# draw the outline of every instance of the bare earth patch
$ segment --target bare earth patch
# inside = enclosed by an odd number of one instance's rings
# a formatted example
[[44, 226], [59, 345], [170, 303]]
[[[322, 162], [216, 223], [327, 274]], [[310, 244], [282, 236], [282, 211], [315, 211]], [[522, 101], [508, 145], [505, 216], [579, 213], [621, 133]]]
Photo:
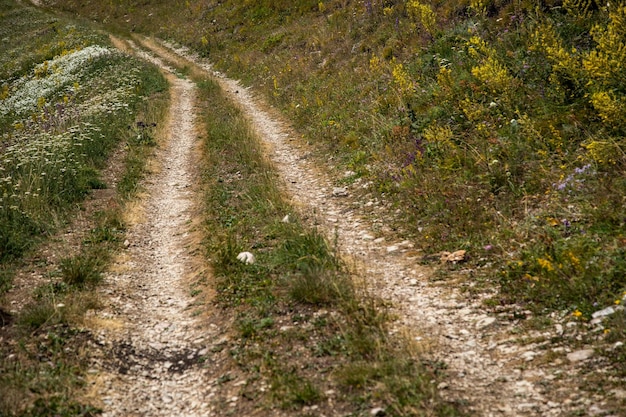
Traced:
[[112, 268], [100, 290], [100, 297], [106, 307], [87, 318], [95, 339], [91, 371], [92, 387], [91, 396], [98, 398], [106, 416], [157, 415], [170, 416], [174, 415], [197, 416], [208, 414], [211, 395], [205, 369], [211, 363], [207, 359], [215, 343], [219, 341], [221, 330], [198, 310], [203, 298], [190, 296], [191, 281], [202, 276], [203, 270], [198, 268], [197, 240], [193, 238], [193, 180], [195, 176], [194, 150], [197, 140], [195, 128], [195, 85], [189, 81], [169, 76], [171, 87], [171, 109], [163, 143], [156, 156], [158, 170], [144, 185], [146, 192], [143, 200], [129, 214], [129, 220], [135, 220], [127, 232], [128, 247]]

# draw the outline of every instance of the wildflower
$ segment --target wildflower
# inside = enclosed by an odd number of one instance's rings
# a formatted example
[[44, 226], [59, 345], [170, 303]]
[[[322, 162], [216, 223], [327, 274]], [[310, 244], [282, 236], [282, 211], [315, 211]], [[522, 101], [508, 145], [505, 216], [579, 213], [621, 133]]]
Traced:
[[582, 312], [577, 309], [572, 313], [572, 316], [577, 317], [575, 318], [580, 318], [582, 316]]
[[540, 267], [548, 272], [552, 272], [554, 271], [554, 267], [550, 261], [546, 259], [540, 258], [538, 259], [537, 260], [537, 264], [538, 263]]
[[621, 300], [619, 299], [615, 300], [614, 303], [615, 305], [619, 305], [621, 304]]
[[422, 26], [431, 36], [434, 34], [436, 27], [436, 16], [434, 12], [430, 6], [426, 4], [423, 4], [416, 0], [409, 0], [406, 5], [409, 16], [417, 23], [418, 21]]
[[531, 274], [526, 273], [523, 277], [525, 279], [529, 281], [535, 281], [535, 282], [539, 281], [539, 278], [535, 276], [529, 275]]

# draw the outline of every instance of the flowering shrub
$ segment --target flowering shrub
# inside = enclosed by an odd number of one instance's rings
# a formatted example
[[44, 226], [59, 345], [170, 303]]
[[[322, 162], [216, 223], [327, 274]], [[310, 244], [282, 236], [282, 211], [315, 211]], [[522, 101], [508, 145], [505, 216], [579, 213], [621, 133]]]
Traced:
[[415, 22], [420, 24], [431, 36], [434, 35], [436, 28], [436, 16], [432, 8], [428, 5], [416, 0], [408, 0], [406, 4], [406, 8], [409, 15], [413, 20]]

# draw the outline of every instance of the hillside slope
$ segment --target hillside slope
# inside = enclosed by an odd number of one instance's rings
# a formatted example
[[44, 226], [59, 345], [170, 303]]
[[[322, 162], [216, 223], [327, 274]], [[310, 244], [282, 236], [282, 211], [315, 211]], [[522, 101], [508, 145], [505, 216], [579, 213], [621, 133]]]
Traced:
[[440, 251], [467, 250], [464, 262], [441, 265], [439, 278], [463, 287], [469, 296], [490, 292], [486, 305], [519, 323], [520, 332], [551, 328], [582, 329], [572, 334], [560, 332], [559, 341], [575, 347], [594, 345], [603, 358], [589, 367], [590, 375], [601, 366], [609, 375], [597, 389], [611, 391], [624, 375], [626, 320], [621, 306], [626, 288], [625, 171], [624, 135], [626, 128], [624, 67], [626, 63], [626, 8], [623, 1], [604, 6], [593, 0], [528, 1], [364, 1], [242, 2], [209, 0], [196, 2], [86, 2], [58, 1], [53, 5], [128, 31], [149, 33], [188, 45], [229, 75], [253, 86], [284, 112], [304, 139], [315, 146], [317, 156], [337, 169], [337, 184], [362, 194], [363, 201], [382, 201], [392, 214], [384, 214], [384, 224], [392, 231], [413, 238], [424, 252], [423, 263], [438, 261]]

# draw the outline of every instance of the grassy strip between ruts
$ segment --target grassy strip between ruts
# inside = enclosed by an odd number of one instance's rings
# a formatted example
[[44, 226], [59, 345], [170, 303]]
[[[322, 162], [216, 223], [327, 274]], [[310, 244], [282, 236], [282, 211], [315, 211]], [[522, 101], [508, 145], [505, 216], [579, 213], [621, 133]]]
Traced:
[[[83, 350], [90, 334], [79, 330], [83, 315], [88, 309], [97, 308], [98, 300], [93, 291], [109, 261], [123, 240], [124, 227], [123, 206], [136, 192], [155, 142], [155, 127], [167, 106], [166, 81], [156, 68], [118, 53], [110, 45], [107, 37], [87, 27], [8, 1], [1, 1], [0, 26], [3, 38], [2, 79], [3, 96], [0, 123], [0, 166], [3, 172], [0, 217], [0, 288], [10, 288], [13, 274], [23, 272], [24, 276], [44, 276], [32, 290], [32, 299], [22, 310], [9, 312], [12, 307], [0, 304], [0, 393], [0, 416], [59, 416], [92, 415], [98, 411], [82, 403], [76, 394], [84, 384], [85, 359]], [[91, 218], [82, 225], [90, 230], [73, 229], [72, 233], [83, 237], [70, 246], [62, 259], [53, 259], [38, 251], [38, 245], [45, 242], [41, 234], [60, 240], [54, 233], [77, 214], [78, 206], [91, 189], [106, 188], [98, 170], [107, 168], [113, 149], [121, 146], [125, 149], [116, 192], [97, 194], [84, 206], [81, 216]], [[17, 44], [21, 54], [10, 48]], [[33, 36], [45, 32], [46, 36]]]
[[[201, 81], [200, 86], [202, 100], [207, 109], [205, 118], [208, 131], [204, 177], [206, 188], [207, 247], [216, 278], [218, 304], [236, 313], [237, 342], [231, 353], [239, 368], [246, 373], [248, 382], [242, 389], [242, 397], [255, 400], [255, 407], [277, 407], [297, 413], [313, 409], [325, 415], [324, 410], [352, 415], [367, 415], [376, 407], [384, 408], [387, 415], [460, 415], [456, 407], [442, 402], [436, 395], [433, 369], [420, 362], [405, 341], [389, 337], [387, 330], [388, 317], [381, 302], [373, 297], [360, 294], [332, 246], [317, 230], [308, 228], [279, 191], [277, 174], [263, 157], [262, 149], [240, 111], [227, 100], [213, 81]], [[255, 256], [255, 263], [242, 262], [236, 258], [243, 251], [249, 251]]]

